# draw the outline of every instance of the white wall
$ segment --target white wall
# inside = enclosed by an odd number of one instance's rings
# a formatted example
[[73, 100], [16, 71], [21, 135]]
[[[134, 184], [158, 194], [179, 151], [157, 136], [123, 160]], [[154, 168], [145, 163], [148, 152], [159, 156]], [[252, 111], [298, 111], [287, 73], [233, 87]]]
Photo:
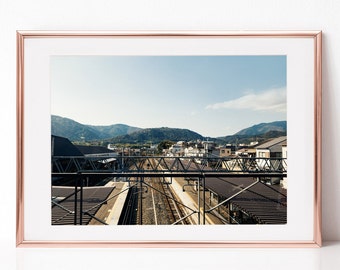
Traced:
[[15, 152], [16, 146], [16, 48], [15, 32], [17, 29], [24, 30], [247, 30], [323, 30], [323, 180], [323, 239], [328, 240], [340, 240], [340, 163], [339, 156], [336, 152], [340, 135], [340, 107], [337, 103], [340, 99], [340, 49], [340, 25], [336, 18], [340, 13], [340, 1], [332, 0], [260, 0], [254, 1], [250, 0], [240, 1], [212, 0], [208, 1], [194, 0], [148, 1], [144, 0], [132, 1], [97, 0], [93, 1], [85, 0], [38, 0], [34, 1], [14, 0], [0, 0], [0, 89], [1, 93], [0, 104], [0, 117], [1, 129], [0, 134], [1, 152], [0, 156], [1, 166], [0, 205], [1, 221], [0, 242], [14, 243], [15, 233], [15, 208], [16, 170], [15, 166], [16, 156]]

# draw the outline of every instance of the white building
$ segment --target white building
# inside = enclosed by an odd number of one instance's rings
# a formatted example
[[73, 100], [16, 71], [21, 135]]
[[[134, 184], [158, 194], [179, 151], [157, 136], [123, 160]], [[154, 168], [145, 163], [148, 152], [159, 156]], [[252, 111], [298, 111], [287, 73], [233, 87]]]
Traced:
[[[257, 163], [260, 168], [265, 169], [270, 166], [279, 169], [282, 165], [287, 171], [287, 165], [284, 161], [280, 162], [281, 161], [277, 159], [287, 158], [287, 136], [283, 136], [271, 140], [256, 147], [256, 157], [258, 158]], [[280, 182], [285, 189], [287, 186], [287, 178], [273, 178], [270, 180], [271, 184]], [[271, 158], [271, 160], [267, 160], [267, 158]]]
[[184, 155], [185, 146], [186, 146], [185, 142], [184, 141], [180, 141], [170, 147], [169, 150], [170, 155], [178, 156], [183, 155]]
[[276, 158], [274, 157], [281, 158], [282, 156], [282, 147], [285, 146], [287, 147], [287, 138], [286, 136], [282, 136], [271, 140], [256, 147], [255, 146], [256, 152], [256, 157], [263, 158]]

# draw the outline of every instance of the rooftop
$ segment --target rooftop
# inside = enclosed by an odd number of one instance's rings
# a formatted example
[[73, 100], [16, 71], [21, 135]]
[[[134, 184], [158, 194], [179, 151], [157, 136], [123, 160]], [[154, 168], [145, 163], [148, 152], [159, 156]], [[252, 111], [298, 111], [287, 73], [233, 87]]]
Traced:
[[285, 144], [286, 146], [287, 136], [281, 136], [266, 142], [262, 144], [255, 147], [257, 149], [266, 149], [274, 146], [278, 144]]
[[[246, 190], [230, 200], [230, 202], [251, 216], [260, 223], [265, 224], [286, 224], [287, 220], [287, 195], [286, 190], [280, 187], [280, 185], [274, 185], [270, 186], [260, 182]], [[230, 197], [255, 182], [255, 180], [251, 177], [245, 177], [241, 178], [206, 178], [206, 187], [212, 191], [225, 199]]]
[[[75, 196], [75, 187], [57, 186], [52, 186], [52, 225], [74, 225]], [[83, 212], [88, 213], [82, 215], [82, 225], [87, 225], [92, 220], [92, 216], [95, 216], [97, 212], [108, 198], [112, 192], [115, 188], [115, 186], [111, 187], [83, 187]], [[77, 212], [79, 216], [80, 211], [80, 193], [78, 190], [77, 203]], [[79, 223], [79, 217], [78, 218], [77, 218]]]
[[52, 135], [51, 138], [51, 155], [54, 156], [83, 156], [83, 155], [78, 148], [71, 143], [68, 139], [63, 137]]

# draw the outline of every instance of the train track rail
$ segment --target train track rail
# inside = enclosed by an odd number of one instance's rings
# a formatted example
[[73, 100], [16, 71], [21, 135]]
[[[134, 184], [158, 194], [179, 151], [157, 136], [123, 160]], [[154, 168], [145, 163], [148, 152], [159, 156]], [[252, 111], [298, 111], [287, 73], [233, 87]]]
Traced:
[[138, 199], [136, 195], [137, 194], [136, 190], [136, 186], [132, 186], [129, 190], [122, 212], [122, 213], [118, 222], [118, 225], [136, 225], [137, 223], [137, 212], [138, 206], [137, 199]]
[[183, 225], [192, 224], [189, 220], [188, 218], [184, 218], [185, 216], [185, 212], [183, 208], [178, 202], [179, 199], [177, 197], [171, 189], [171, 188], [167, 182], [163, 181], [161, 183], [162, 190], [166, 196], [165, 196], [168, 207], [172, 217], [173, 221], [172, 225], [176, 225], [181, 224]]
[[[148, 177], [141, 179], [136, 179], [135, 185], [130, 188], [118, 225], [178, 225], [193, 224], [188, 216], [186, 219], [186, 212], [183, 205], [170, 186], [170, 184], [164, 178], [156, 177]], [[141, 166], [147, 167], [152, 165], [144, 162]]]

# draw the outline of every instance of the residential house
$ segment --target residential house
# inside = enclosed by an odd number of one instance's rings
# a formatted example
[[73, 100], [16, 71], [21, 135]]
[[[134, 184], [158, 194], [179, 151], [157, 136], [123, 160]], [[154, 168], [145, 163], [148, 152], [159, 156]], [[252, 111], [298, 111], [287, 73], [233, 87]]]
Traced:
[[[284, 165], [286, 170], [286, 162], [278, 162], [282, 158], [287, 158], [287, 139], [286, 135], [281, 137], [278, 137], [264, 143], [256, 147], [256, 157], [259, 158], [257, 162], [260, 168], [266, 169], [266, 167], [277, 167], [277, 169], [281, 169]], [[270, 184], [276, 184], [280, 182], [283, 186], [287, 179], [280, 178], [270, 178], [268, 182]], [[269, 159], [271, 160], [265, 160], [264, 158]]]
[[[287, 146], [287, 138], [286, 136], [282, 136], [273, 139], [255, 147], [256, 151], [256, 157], [261, 158], [281, 158], [282, 156], [282, 150], [283, 146]], [[285, 151], [287, 152], [287, 148]]]

